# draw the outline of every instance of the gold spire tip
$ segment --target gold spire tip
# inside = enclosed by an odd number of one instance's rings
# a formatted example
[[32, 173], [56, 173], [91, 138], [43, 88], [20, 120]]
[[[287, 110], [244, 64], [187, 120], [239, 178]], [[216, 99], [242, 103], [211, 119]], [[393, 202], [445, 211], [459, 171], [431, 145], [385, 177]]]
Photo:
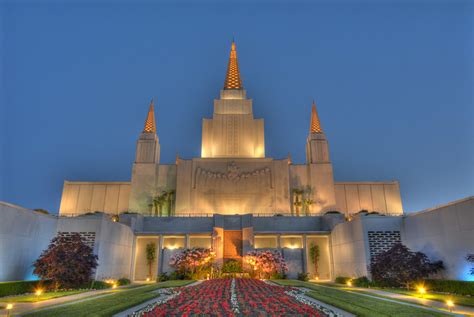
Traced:
[[154, 112], [154, 103], [153, 98], [150, 103], [150, 105], [149, 109], [145, 123], [143, 132], [146, 133], [156, 133], [156, 126]]
[[224, 89], [241, 89], [243, 88], [238, 64], [236, 46], [234, 40], [232, 42], [230, 55], [228, 65], [226, 77], [224, 85]]
[[313, 99], [311, 118], [310, 131], [310, 133], [322, 133], [322, 130], [320, 122], [319, 117], [316, 110], [316, 105]]

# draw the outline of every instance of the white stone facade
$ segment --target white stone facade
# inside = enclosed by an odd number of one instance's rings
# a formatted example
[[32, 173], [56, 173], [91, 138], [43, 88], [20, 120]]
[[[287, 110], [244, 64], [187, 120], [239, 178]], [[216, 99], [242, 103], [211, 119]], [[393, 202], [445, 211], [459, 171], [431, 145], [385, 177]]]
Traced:
[[220, 99], [215, 100], [213, 119], [203, 119], [201, 158], [187, 159], [177, 158], [175, 164], [160, 164], [160, 146], [156, 133], [141, 132], [137, 142], [136, 159], [132, 169], [131, 183], [113, 183], [65, 182], [59, 214], [79, 214], [96, 211], [117, 214], [127, 211], [148, 215], [157, 214], [152, 200], [164, 192], [174, 192], [173, 201], [165, 215], [240, 214], [278, 214], [313, 215], [336, 210], [349, 215], [364, 209], [385, 214], [403, 214], [398, 181], [353, 183], [335, 182], [327, 138], [323, 132], [309, 133], [306, 144], [307, 164], [293, 164], [289, 159], [279, 160], [265, 157], [264, 127], [263, 120], [253, 118], [252, 100], [246, 98], [246, 90], [222, 90]]

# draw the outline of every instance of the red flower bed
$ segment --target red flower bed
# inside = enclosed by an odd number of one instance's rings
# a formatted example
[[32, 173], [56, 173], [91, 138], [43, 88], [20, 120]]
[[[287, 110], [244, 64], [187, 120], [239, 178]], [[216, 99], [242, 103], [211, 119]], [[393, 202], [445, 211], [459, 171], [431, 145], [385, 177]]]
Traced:
[[292, 297], [288, 296], [285, 292], [292, 288], [274, 285], [270, 285], [260, 280], [250, 279], [236, 279], [236, 292], [240, 308], [240, 312], [244, 315], [272, 315], [285, 316], [289, 315], [306, 316], [325, 316], [324, 314], [309, 306], [301, 303]]
[[[293, 289], [289, 287], [276, 286], [270, 285], [260, 280], [250, 279], [235, 279], [235, 283], [230, 279], [216, 279], [205, 281], [195, 286], [184, 287], [174, 290], [181, 293], [179, 295], [141, 315], [146, 317], [165, 316], [191, 316], [195, 315], [208, 316], [237, 316], [241, 315], [254, 316], [327, 316], [314, 308], [298, 301], [284, 292]], [[234, 294], [234, 302], [231, 301], [231, 294]]]

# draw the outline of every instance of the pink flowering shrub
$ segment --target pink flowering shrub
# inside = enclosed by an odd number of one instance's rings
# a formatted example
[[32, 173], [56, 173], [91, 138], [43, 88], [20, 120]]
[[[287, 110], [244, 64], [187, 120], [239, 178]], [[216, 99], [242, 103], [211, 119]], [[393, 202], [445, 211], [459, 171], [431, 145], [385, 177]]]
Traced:
[[257, 277], [262, 278], [280, 278], [284, 277], [286, 272], [288, 271], [288, 267], [281, 253], [281, 252], [275, 250], [271, 251], [267, 250], [265, 251], [250, 251], [245, 255], [244, 260], [250, 267], [250, 274]]
[[171, 257], [169, 265], [175, 269], [178, 274], [183, 275], [189, 278], [193, 278], [198, 279], [204, 278], [208, 271], [211, 267], [216, 255], [211, 249], [199, 248], [194, 248], [190, 249], [185, 249]]

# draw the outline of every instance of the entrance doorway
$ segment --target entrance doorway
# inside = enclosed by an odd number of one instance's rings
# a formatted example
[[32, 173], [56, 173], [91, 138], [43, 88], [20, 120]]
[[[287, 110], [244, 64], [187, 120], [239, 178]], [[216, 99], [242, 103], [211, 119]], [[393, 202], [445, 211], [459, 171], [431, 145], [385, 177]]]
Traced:
[[224, 261], [229, 259], [242, 260], [242, 230], [224, 230]]

